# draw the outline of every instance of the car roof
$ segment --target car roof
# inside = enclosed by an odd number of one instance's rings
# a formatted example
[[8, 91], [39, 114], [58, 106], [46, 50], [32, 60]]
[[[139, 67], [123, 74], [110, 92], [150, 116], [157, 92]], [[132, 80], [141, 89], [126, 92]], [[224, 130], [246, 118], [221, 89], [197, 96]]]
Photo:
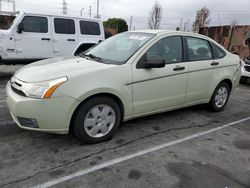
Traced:
[[189, 32], [178, 31], [170, 30], [136, 30], [132, 31], [128, 31], [130, 32], [145, 33], [159, 35], [165, 35], [169, 34], [178, 35], [188, 36], [202, 38], [207, 40], [211, 40], [212, 39], [208, 37], [197, 33]]
[[92, 18], [88, 18], [82, 17], [78, 16], [80, 17], [74, 16], [63, 15], [49, 14], [36, 13], [28, 12], [21, 12], [21, 14], [27, 15], [38, 16], [42, 16], [55, 17], [59, 18], [72, 19], [78, 19], [90, 21], [100, 22], [100, 19]]

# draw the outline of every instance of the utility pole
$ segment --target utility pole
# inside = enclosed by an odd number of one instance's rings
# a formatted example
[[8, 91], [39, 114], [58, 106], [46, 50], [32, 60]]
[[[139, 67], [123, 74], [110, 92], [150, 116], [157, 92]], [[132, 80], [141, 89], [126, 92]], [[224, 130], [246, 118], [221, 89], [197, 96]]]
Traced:
[[91, 18], [92, 11], [92, 7], [90, 5], [89, 7], [89, 17]]
[[131, 32], [132, 28], [133, 18], [133, 16], [130, 17], [130, 22], [129, 29]]
[[66, 0], [63, 0], [63, 14], [67, 14], [67, 4]]
[[99, 0], [97, 0], [97, 13], [96, 18], [99, 19], [100, 18], [99, 11]]

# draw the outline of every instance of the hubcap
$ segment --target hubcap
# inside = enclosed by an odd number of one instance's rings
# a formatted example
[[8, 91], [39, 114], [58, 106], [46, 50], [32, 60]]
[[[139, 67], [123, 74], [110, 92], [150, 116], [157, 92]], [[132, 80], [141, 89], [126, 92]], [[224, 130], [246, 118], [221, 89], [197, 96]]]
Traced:
[[215, 103], [216, 107], [220, 108], [224, 106], [227, 100], [228, 96], [228, 91], [226, 87], [224, 86], [223, 86], [219, 88], [216, 93], [215, 98]]
[[113, 108], [108, 105], [97, 105], [90, 110], [85, 117], [84, 122], [84, 128], [87, 134], [91, 137], [95, 138], [99, 138], [104, 136], [108, 134], [112, 129], [115, 123], [116, 117], [115, 113], [113, 109]]

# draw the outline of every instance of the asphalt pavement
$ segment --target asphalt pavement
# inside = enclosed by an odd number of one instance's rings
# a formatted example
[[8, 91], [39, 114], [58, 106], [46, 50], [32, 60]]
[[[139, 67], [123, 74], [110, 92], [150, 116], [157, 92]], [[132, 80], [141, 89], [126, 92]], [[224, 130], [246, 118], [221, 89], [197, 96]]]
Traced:
[[121, 188], [136, 187], [205, 188], [250, 188], [250, 85], [240, 85], [232, 94], [224, 111], [218, 113], [210, 112], [205, 105], [201, 105], [133, 120], [125, 123], [119, 128], [113, 139], [107, 142], [93, 145], [83, 145], [72, 135], [56, 135], [44, 133], [38, 133], [21, 130], [12, 120], [6, 106], [5, 97], [5, 86], [9, 78], [0, 78], [0, 187], [87, 187], [117, 187]]

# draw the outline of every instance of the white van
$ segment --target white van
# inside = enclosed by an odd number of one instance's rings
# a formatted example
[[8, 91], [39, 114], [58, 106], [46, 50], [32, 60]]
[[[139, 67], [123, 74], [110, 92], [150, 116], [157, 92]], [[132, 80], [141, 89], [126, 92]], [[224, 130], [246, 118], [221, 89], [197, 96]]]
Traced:
[[[76, 54], [82, 51], [85, 51], [94, 45], [104, 40], [105, 39], [103, 26], [100, 20], [72, 17], [39, 14], [23, 13], [19, 13], [14, 20], [7, 17], [4, 19], [12, 23], [7, 23], [4, 28], [2, 27], [0, 31], [0, 54], [1, 62], [5, 63], [9, 62], [26, 61], [32, 61], [59, 56], [71, 55]], [[1, 22], [4, 22], [3, 18]]]

